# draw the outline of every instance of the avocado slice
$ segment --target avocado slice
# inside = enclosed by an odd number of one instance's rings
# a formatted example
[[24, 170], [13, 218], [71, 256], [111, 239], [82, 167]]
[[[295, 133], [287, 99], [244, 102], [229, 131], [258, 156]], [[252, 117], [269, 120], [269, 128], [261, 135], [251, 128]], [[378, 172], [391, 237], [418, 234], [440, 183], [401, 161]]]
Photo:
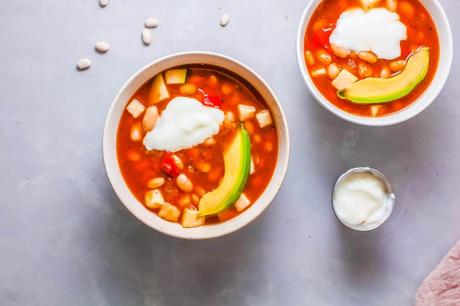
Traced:
[[224, 152], [224, 161], [225, 171], [224, 176], [219, 186], [214, 190], [205, 194], [200, 200], [199, 205], [199, 215], [202, 216], [214, 215], [228, 208], [233, 205], [235, 201], [239, 198], [246, 184], [250, 172], [251, 156], [251, 151], [250, 138], [248, 132], [241, 126], [236, 132], [231, 142]]
[[407, 63], [403, 70], [398, 74], [392, 77], [384, 78], [368, 78], [360, 80], [354, 83], [349, 87], [338, 91], [338, 96], [343, 99], [359, 104], [367, 104], [384, 103], [393, 101], [403, 97], [410, 93], [420, 82], [424, 80], [428, 70], [430, 56], [428, 47], [423, 47], [408, 58]]
[[165, 73], [166, 84], [184, 84], [186, 80], [187, 73], [187, 69], [169, 69], [171, 70], [167, 70]]
[[161, 101], [170, 97], [168, 89], [166, 85], [163, 77], [161, 73], [160, 73], [153, 79], [152, 84], [150, 88], [149, 95], [149, 104], [155, 104]]

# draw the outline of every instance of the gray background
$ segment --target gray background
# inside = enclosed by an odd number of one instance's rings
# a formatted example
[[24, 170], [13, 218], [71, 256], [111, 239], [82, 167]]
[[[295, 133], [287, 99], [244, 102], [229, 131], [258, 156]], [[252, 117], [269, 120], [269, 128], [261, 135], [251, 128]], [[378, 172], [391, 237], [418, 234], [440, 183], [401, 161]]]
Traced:
[[[0, 172], [0, 305], [375, 305], [411, 305], [417, 286], [460, 236], [460, 187], [459, 138], [460, 94], [455, 80], [459, 78], [460, 63], [456, 58], [448, 83], [434, 105], [416, 118], [394, 127], [378, 128], [360, 127], [338, 119], [319, 106], [309, 94], [300, 74], [295, 55], [295, 39], [298, 22], [307, 1], [227, 0], [186, 1], [114, 0], [103, 10], [95, 0], [80, 1], [62, 0], [3, 0], [0, 4]], [[222, 238], [208, 241], [184, 241], [167, 237], [144, 226], [123, 208], [112, 191], [104, 170], [101, 153], [102, 130], [106, 113], [116, 92], [132, 73], [159, 56], [183, 50], [210, 50], [230, 55], [248, 64], [261, 74], [274, 89], [283, 105], [289, 123], [292, 148], [290, 164], [285, 183], [269, 209], [253, 223], [238, 232]], [[330, 204], [331, 188], [337, 176], [349, 167], [369, 165], [382, 170], [392, 182], [397, 195], [395, 211], [387, 223], [375, 232], [359, 233], [346, 229], [335, 219]], [[161, 25], [153, 31], [153, 44], [149, 47], [142, 46], [140, 34], [146, 16], [157, 16]], [[454, 39], [458, 40], [460, 1], [442, 0], [454, 30]], [[90, 70], [81, 73], [75, 70], [76, 61], [85, 55], [94, 61]], [[99, 39], [111, 43], [111, 50], [105, 55], [96, 54], [92, 48]], [[232, 15], [229, 27], [221, 28], [217, 22], [224, 11]]]

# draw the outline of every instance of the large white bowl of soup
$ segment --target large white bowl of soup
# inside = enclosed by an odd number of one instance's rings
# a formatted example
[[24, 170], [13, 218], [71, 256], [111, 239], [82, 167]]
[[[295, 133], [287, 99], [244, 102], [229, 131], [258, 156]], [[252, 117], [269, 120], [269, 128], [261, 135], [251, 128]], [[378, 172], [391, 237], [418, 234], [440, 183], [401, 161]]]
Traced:
[[453, 50], [452, 35], [447, 17], [437, 0], [312, 0], [307, 6], [301, 18], [297, 35], [297, 53], [298, 63], [306, 84], [315, 98], [328, 110], [339, 117], [357, 124], [376, 126], [391, 125], [405, 121], [424, 111], [435, 99], [446, 82], [451, 66]]
[[136, 217], [150, 227], [165, 234], [184, 239], [202, 239], [218, 237], [240, 229], [261, 214], [273, 200], [283, 181], [288, 164], [289, 150], [289, 140], [287, 123], [280, 105], [274, 93], [263, 79], [247, 66], [230, 57], [208, 52], [187, 52], [170, 55], [157, 60], [138, 71], [128, 80], [114, 99], [106, 119], [103, 142], [103, 152], [106, 171], [115, 192], [125, 207]]

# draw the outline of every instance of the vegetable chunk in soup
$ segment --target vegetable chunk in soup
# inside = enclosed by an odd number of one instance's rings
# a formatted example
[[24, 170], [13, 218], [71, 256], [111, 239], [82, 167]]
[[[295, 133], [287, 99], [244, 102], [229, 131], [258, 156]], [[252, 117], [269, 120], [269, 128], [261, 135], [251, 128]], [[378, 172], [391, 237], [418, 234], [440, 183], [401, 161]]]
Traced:
[[435, 74], [439, 57], [439, 41], [435, 25], [429, 13], [419, 0], [323, 0], [315, 10], [308, 24], [304, 41], [306, 67], [314, 84], [324, 97], [337, 107], [351, 114], [372, 117], [384, 116], [401, 110], [417, 100], [429, 86]]
[[263, 192], [271, 179], [276, 165], [278, 140], [273, 118], [270, 111], [258, 92], [244, 80], [230, 72], [213, 66], [201, 65], [189, 65], [168, 70], [159, 74], [140, 88], [128, 102], [119, 124], [117, 139], [117, 155], [122, 174], [130, 190], [141, 203], [167, 221], [180, 223], [184, 227], [194, 227], [231, 219], [249, 207]]

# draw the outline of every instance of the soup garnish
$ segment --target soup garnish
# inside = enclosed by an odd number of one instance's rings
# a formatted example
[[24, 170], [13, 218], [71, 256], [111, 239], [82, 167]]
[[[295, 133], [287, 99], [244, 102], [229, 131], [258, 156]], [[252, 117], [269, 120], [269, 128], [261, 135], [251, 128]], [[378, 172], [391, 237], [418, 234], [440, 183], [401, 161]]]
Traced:
[[419, 0], [323, 0], [315, 10], [308, 24], [305, 39], [305, 59], [309, 73], [316, 87], [329, 101], [339, 108], [350, 113], [363, 116], [383, 116], [400, 110], [412, 103], [425, 91], [434, 76], [439, 56], [439, 43], [435, 25], [428, 12]]
[[157, 75], [138, 90], [130, 100], [120, 121], [117, 137], [117, 154], [122, 174], [128, 186], [138, 200], [165, 220], [179, 223], [184, 227], [194, 227], [206, 224], [225, 221], [236, 216], [257, 200], [268, 184], [273, 174], [277, 158], [277, 135], [271, 113], [258, 92], [248, 83], [232, 73], [217, 67], [204, 65], [190, 65], [167, 70]]

